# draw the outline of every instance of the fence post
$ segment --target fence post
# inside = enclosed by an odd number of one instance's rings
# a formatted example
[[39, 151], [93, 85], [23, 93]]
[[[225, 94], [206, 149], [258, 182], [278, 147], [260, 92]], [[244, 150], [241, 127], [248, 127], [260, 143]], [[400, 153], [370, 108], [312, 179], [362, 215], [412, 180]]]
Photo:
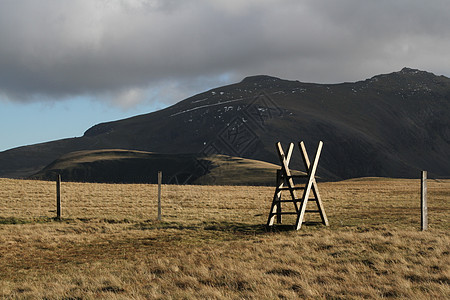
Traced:
[[422, 171], [421, 180], [421, 230], [423, 231], [427, 230], [428, 226], [428, 219], [427, 198], [427, 171]]
[[56, 190], [57, 198], [56, 205], [56, 214], [57, 214], [56, 218], [57, 220], [61, 220], [61, 175], [59, 174], [57, 175]]
[[[280, 187], [281, 183], [284, 182], [284, 178], [282, 177], [282, 173], [281, 169], [277, 169], [276, 176], [276, 186], [277, 188]], [[281, 206], [281, 202], [278, 201], [276, 205], [277, 205], [277, 214], [276, 216], [277, 224], [281, 224], [282, 223]], [[276, 200], [281, 200], [281, 193], [280, 191], [277, 195], [278, 199]]]
[[162, 171], [158, 171], [158, 221], [161, 221], [161, 193], [162, 175]]

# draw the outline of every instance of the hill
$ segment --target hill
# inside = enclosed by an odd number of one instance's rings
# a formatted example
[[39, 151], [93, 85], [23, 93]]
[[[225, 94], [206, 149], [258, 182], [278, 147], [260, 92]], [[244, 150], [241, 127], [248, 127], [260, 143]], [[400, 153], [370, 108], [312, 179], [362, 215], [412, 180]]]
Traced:
[[30, 179], [47, 180], [55, 180], [57, 174], [61, 174], [64, 181], [81, 182], [116, 183], [157, 183], [157, 171], [163, 171], [163, 183], [186, 184], [231, 185], [273, 185], [275, 180], [275, 173], [279, 166], [269, 163], [223, 155], [216, 155], [206, 156], [198, 154], [161, 154], [139, 151], [113, 149], [111, 150], [95, 150], [74, 152], [64, 155], [36, 174], [31, 176]]
[[[0, 153], [0, 177], [24, 177], [32, 175], [62, 155], [75, 151], [103, 149], [124, 149], [174, 154], [197, 153], [201, 155], [222, 154], [259, 160], [279, 164], [274, 145], [279, 140], [285, 145], [290, 142], [303, 140], [311, 154], [320, 139], [325, 142], [318, 170], [318, 176], [330, 179], [340, 179], [375, 176], [384, 177], [419, 177], [419, 170], [427, 170], [430, 177], [446, 177], [450, 176], [450, 94], [450, 79], [423, 71], [405, 68], [400, 71], [376, 76], [369, 79], [352, 83], [330, 84], [319, 84], [285, 80], [268, 76], [256, 76], [248, 77], [238, 83], [216, 88], [193, 96], [163, 110], [126, 119], [96, 125], [86, 131], [82, 137], [67, 139], [12, 149]], [[291, 163], [294, 169], [304, 170], [297, 149]]]

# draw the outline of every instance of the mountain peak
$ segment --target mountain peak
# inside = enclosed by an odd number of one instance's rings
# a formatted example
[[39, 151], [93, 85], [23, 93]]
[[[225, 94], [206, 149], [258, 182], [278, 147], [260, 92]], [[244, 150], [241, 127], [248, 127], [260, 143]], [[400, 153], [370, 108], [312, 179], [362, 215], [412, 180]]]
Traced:
[[408, 78], [427, 77], [429, 78], [433, 77], [437, 77], [436, 75], [430, 72], [425, 71], [417, 69], [409, 68], [410, 67], [405, 67], [398, 71], [387, 74], [383, 74], [375, 76], [373, 77], [389, 77]]
[[422, 70], [405, 67], [404, 68], [397, 72], [394, 72], [394, 74], [396, 74], [406, 76], [423, 76], [432, 77], [436, 77], [436, 75], [432, 73], [426, 71], [422, 71]]
[[[407, 67], [405, 67], [403, 68], [398, 72], [396, 73], [405, 74], [418, 74], [420, 72], [425, 72], [418, 69], [415, 69]], [[427, 73], [426, 71], [425, 73]]]
[[257, 83], [270, 82], [274, 82], [282, 80], [279, 78], [267, 75], [252, 75], [254, 76], [249, 76], [244, 78], [242, 81], [242, 83]]
[[394, 82], [406, 86], [403, 88], [414, 88], [419, 86], [423, 87], [426, 85], [434, 85], [438, 82], [443, 82], [447, 83], [449, 79], [444, 76], [438, 76], [430, 72], [420, 70], [407, 67], [404, 67], [399, 71], [386, 74], [377, 75], [369, 79], [369, 81], [374, 82], [388, 82], [391, 86]]

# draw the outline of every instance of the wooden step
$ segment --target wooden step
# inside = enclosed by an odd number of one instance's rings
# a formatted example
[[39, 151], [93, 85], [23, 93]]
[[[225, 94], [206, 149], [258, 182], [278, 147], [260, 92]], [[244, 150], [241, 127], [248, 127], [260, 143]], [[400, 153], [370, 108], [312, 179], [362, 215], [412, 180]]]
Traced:
[[275, 200], [274, 202], [278, 203], [287, 202], [301, 202], [301, 199], [296, 199], [294, 200]]
[[[296, 212], [283, 212], [279, 213], [275, 212], [276, 213], [272, 213], [272, 215], [283, 214], [290, 215], [299, 214]], [[320, 213], [320, 211], [318, 210], [307, 210], [304, 212], [313, 213]]]
[[[289, 199], [291, 200], [272, 200], [277, 203], [288, 202], [302, 202], [302, 199], [293, 199], [295, 200]], [[309, 198], [308, 201], [314, 201], [317, 199], [315, 198]]]
[[[289, 178], [308, 178], [308, 175], [289, 175], [291, 176], [286, 176]], [[282, 177], [284, 177], [283, 175]]]
[[306, 188], [303, 186], [294, 186], [293, 188], [285, 187], [278, 187], [278, 190], [302, 190]]

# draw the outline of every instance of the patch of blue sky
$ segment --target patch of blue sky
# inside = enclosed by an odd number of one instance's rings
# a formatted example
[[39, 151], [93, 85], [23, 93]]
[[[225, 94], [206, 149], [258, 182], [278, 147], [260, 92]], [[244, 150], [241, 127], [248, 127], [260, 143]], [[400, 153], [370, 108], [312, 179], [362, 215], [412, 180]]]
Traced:
[[17, 147], [50, 141], [65, 138], [77, 137], [82, 136], [85, 131], [92, 126], [99, 123], [117, 120], [130, 117], [135, 115], [147, 113], [163, 108], [163, 104], [154, 102], [150, 103], [142, 103], [126, 109], [122, 107], [114, 105], [110, 102], [106, 101], [97, 101], [89, 97], [80, 97], [82, 96], [60, 101], [20, 102], [0, 101], [0, 151], [6, 150]]

